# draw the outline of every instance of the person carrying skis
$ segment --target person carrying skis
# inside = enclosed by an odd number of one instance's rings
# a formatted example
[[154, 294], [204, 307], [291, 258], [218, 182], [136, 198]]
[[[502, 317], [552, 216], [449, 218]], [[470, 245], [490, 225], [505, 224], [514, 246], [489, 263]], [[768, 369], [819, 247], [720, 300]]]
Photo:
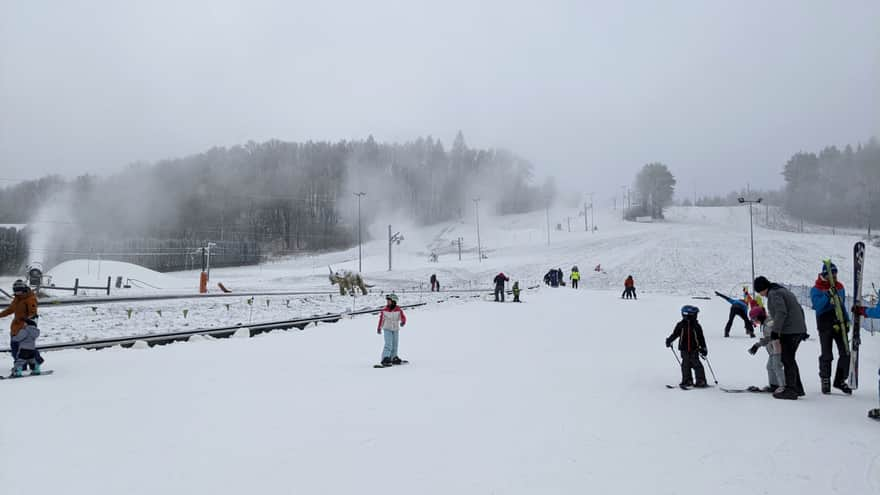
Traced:
[[[14, 296], [8, 307], [0, 313], [0, 317], [13, 315], [13, 319], [10, 323], [10, 350], [14, 360], [19, 345], [15, 338], [19, 331], [26, 326], [25, 320], [37, 318], [37, 312], [38, 308], [36, 294], [28, 287], [24, 281], [19, 279], [14, 282], [12, 288]], [[38, 350], [36, 354], [36, 361], [42, 364], [43, 360]]]
[[620, 298], [631, 299], [637, 299], [635, 286], [634, 285], [634, 280], [632, 275], [628, 275], [624, 282], [625, 289]]
[[753, 290], [764, 297], [767, 302], [767, 311], [770, 317], [764, 324], [769, 327], [771, 339], [777, 338], [780, 343], [785, 385], [772, 394], [774, 398], [781, 399], [795, 400], [805, 395], [799, 372], [796, 355], [800, 342], [806, 339], [807, 333], [803, 309], [794, 294], [787, 289], [775, 283], [771, 283], [765, 276], [757, 276], [753, 283]]
[[398, 305], [398, 296], [393, 293], [386, 295], [386, 306], [380, 311], [377, 332], [379, 334], [384, 334], [384, 344], [381, 363], [376, 366], [386, 367], [403, 364], [409, 362], [401, 359], [398, 354], [399, 334], [400, 328], [404, 327], [407, 320], [404, 312]]
[[[849, 396], [853, 392], [846, 382], [849, 375], [850, 362], [849, 353], [845, 340], [849, 327], [849, 317], [845, 309], [845, 290], [843, 284], [837, 280], [837, 268], [832, 262], [830, 266], [834, 281], [833, 289], [829, 280], [827, 265], [824, 264], [810, 292], [812, 306], [815, 311], [821, 350], [819, 358], [819, 374], [821, 381], [821, 389], [823, 394], [830, 394], [832, 385], [831, 378], [831, 365], [834, 358], [832, 346], [836, 344], [838, 356], [833, 386]], [[837, 314], [832, 297], [835, 291], [840, 302], [840, 309], [845, 321], [838, 321]]]
[[774, 392], [781, 387], [785, 387], [785, 379], [781, 356], [781, 345], [777, 334], [776, 338], [769, 332], [769, 327], [765, 324], [767, 320], [767, 314], [764, 308], [757, 306], [750, 310], [749, 315], [752, 321], [760, 325], [762, 333], [762, 338], [756, 343], [749, 348], [748, 352], [754, 356], [760, 347], [764, 347], [768, 354], [768, 358], [766, 366], [768, 377], [768, 386], [760, 390], [764, 392]]
[[[707, 387], [705, 371], [700, 361], [700, 356], [706, 357], [708, 353], [702, 329], [697, 319], [699, 308], [689, 305], [681, 307], [682, 319], [676, 325], [671, 335], [665, 339], [666, 347], [671, 348], [674, 341], [679, 340], [678, 348], [681, 354], [681, 365], [682, 379], [679, 385], [683, 387], [693, 386], [699, 388]], [[692, 377], [691, 369], [696, 377]]]
[[580, 274], [577, 266], [572, 267], [572, 268], [570, 276], [572, 288], [577, 290], [579, 282], [580, 278]]
[[515, 281], [512, 287], [513, 298], [514, 296], [513, 302], [517, 302], [517, 303], [521, 302], [519, 298], [520, 294], [520, 290], [519, 283], [518, 281]]
[[40, 331], [33, 319], [27, 318], [22, 322], [26, 325], [18, 331], [16, 335], [12, 337], [12, 341], [17, 344], [17, 350], [14, 356], [14, 367], [12, 372], [12, 376], [17, 377], [21, 377], [24, 370], [29, 364], [32, 370], [31, 374], [36, 375], [41, 374], [41, 370], [40, 363], [37, 362], [37, 356], [36, 341], [40, 334]]
[[431, 290], [431, 292], [439, 291], [440, 289], [440, 285], [438, 280], [436, 274], [432, 274], [430, 278]]
[[495, 302], [504, 302], [505, 298], [505, 283], [510, 280], [502, 271], [499, 274], [495, 276], [494, 281], [495, 286], [494, 290]]
[[729, 337], [730, 330], [734, 320], [738, 316], [743, 320], [746, 333], [749, 337], [755, 338], [754, 328], [748, 316], [749, 306], [745, 299], [735, 299], [715, 291], [715, 294], [731, 304], [729, 313], [729, 317], [724, 329], [724, 337]]

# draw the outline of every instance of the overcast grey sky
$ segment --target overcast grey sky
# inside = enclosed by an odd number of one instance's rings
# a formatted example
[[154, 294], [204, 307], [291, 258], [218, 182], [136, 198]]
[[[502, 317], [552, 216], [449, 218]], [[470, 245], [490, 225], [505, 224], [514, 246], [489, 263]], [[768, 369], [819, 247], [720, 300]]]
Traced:
[[556, 175], [560, 183], [588, 191], [619, 191], [645, 162], [661, 161], [670, 166], [682, 192], [724, 192], [745, 185], [779, 186], [781, 166], [796, 151], [880, 137], [880, 1], [531, 1], [239, 1], [80, 1], [0, 0], [0, 178], [31, 178], [46, 174], [109, 173], [135, 161], [151, 161], [201, 152], [208, 148], [276, 138], [289, 141], [360, 139], [372, 134], [380, 141], [408, 140], [430, 134], [449, 144], [459, 128], [474, 147], [507, 147], [535, 162], [537, 175]]

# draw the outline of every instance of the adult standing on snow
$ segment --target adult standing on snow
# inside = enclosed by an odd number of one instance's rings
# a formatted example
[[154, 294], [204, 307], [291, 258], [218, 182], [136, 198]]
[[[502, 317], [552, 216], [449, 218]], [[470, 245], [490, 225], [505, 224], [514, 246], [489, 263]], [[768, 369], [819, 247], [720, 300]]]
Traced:
[[738, 316], [743, 320], [746, 332], [747, 335], [753, 338], [755, 337], [754, 328], [748, 316], [749, 306], [745, 300], [731, 298], [717, 291], [714, 293], [726, 301], [731, 305], [729, 313], [729, 317], [724, 330], [724, 337], [729, 337], [729, 333], [734, 320]]
[[637, 299], [633, 276], [629, 275], [625, 280], [624, 284], [625, 288], [623, 294], [622, 292], [621, 298], [632, 299]]
[[505, 282], [509, 281], [509, 278], [501, 271], [494, 279], [495, 288], [494, 290], [495, 302], [504, 302], [505, 296]]
[[436, 274], [432, 274], [430, 278], [431, 290], [431, 292], [439, 291], [440, 289], [440, 285], [438, 280]]
[[[835, 280], [835, 285], [832, 289], [828, 275], [827, 268], [824, 264], [810, 293], [813, 308], [815, 311], [821, 349], [821, 353], [819, 357], [819, 374], [821, 381], [821, 389], [823, 394], [829, 394], [831, 390], [831, 364], [834, 358], [833, 351], [833, 343], [837, 347], [838, 357], [833, 386], [839, 389], [844, 393], [850, 395], [852, 391], [846, 382], [849, 374], [850, 363], [849, 352], [845, 340], [845, 332], [848, 332], [848, 315], [845, 309], [845, 290], [843, 284], [837, 280], [837, 268], [832, 262], [831, 271]], [[839, 323], [832, 299], [833, 291], [837, 294], [840, 301], [840, 308], [845, 321]]]
[[[10, 323], [10, 348], [13, 360], [15, 359], [19, 348], [19, 343], [13, 339], [26, 325], [26, 320], [36, 318], [38, 308], [36, 294], [26, 285], [24, 281], [19, 279], [14, 282], [12, 287], [14, 295], [12, 300], [7, 308], [0, 313], [0, 317], [13, 315], [13, 319]], [[36, 350], [36, 359], [39, 364], [44, 361]]]
[[578, 289], [578, 286], [580, 278], [580, 274], [577, 266], [573, 266], [571, 272], [570, 277], [573, 290], [574, 289]]
[[377, 333], [380, 334], [384, 333], [384, 344], [381, 363], [375, 367], [388, 367], [394, 365], [398, 365], [408, 363], [398, 356], [399, 330], [406, 325], [406, 317], [402, 309], [398, 305], [398, 299], [397, 295], [392, 293], [386, 296], [386, 306], [380, 312], [380, 316], [378, 324]]
[[801, 341], [805, 339], [807, 334], [803, 309], [794, 295], [787, 289], [775, 283], [771, 283], [765, 276], [757, 276], [753, 283], [753, 290], [765, 298], [770, 319], [767, 321], [771, 338], [780, 341], [782, 362], [784, 367], [785, 385], [772, 394], [774, 398], [781, 399], [795, 400], [799, 397], [805, 395], [796, 360], [796, 353]]

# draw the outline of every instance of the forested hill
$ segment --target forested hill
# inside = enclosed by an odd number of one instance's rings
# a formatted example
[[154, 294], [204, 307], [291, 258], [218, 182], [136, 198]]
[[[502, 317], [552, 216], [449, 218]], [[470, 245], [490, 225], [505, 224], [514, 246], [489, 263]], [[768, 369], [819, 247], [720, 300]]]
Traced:
[[209, 150], [201, 154], [149, 164], [135, 164], [110, 177], [82, 176], [68, 182], [55, 176], [27, 182], [0, 190], [0, 223], [30, 223], [44, 201], [70, 206], [64, 222], [91, 237], [228, 240], [251, 239], [276, 251], [307, 250], [341, 247], [354, 243], [357, 206], [355, 192], [363, 192], [363, 221], [368, 222], [389, 211], [405, 211], [418, 223], [433, 223], [472, 214], [472, 198], [481, 197], [501, 214], [525, 212], [543, 206], [545, 194], [552, 194], [552, 184], [539, 187], [532, 183], [532, 164], [508, 151], [469, 148], [460, 132], [448, 150], [441, 141], [429, 137], [402, 144], [377, 143], [372, 136], [360, 141], [292, 143], [277, 140]]

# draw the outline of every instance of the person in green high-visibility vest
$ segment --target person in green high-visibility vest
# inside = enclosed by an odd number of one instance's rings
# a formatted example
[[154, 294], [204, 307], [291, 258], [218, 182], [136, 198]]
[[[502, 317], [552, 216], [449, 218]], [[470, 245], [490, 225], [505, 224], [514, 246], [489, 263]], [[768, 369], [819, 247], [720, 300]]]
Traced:
[[578, 288], [578, 284], [581, 277], [577, 266], [573, 266], [571, 270], [570, 278], [571, 280], [571, 284], [573, 289], [577, 289]]

